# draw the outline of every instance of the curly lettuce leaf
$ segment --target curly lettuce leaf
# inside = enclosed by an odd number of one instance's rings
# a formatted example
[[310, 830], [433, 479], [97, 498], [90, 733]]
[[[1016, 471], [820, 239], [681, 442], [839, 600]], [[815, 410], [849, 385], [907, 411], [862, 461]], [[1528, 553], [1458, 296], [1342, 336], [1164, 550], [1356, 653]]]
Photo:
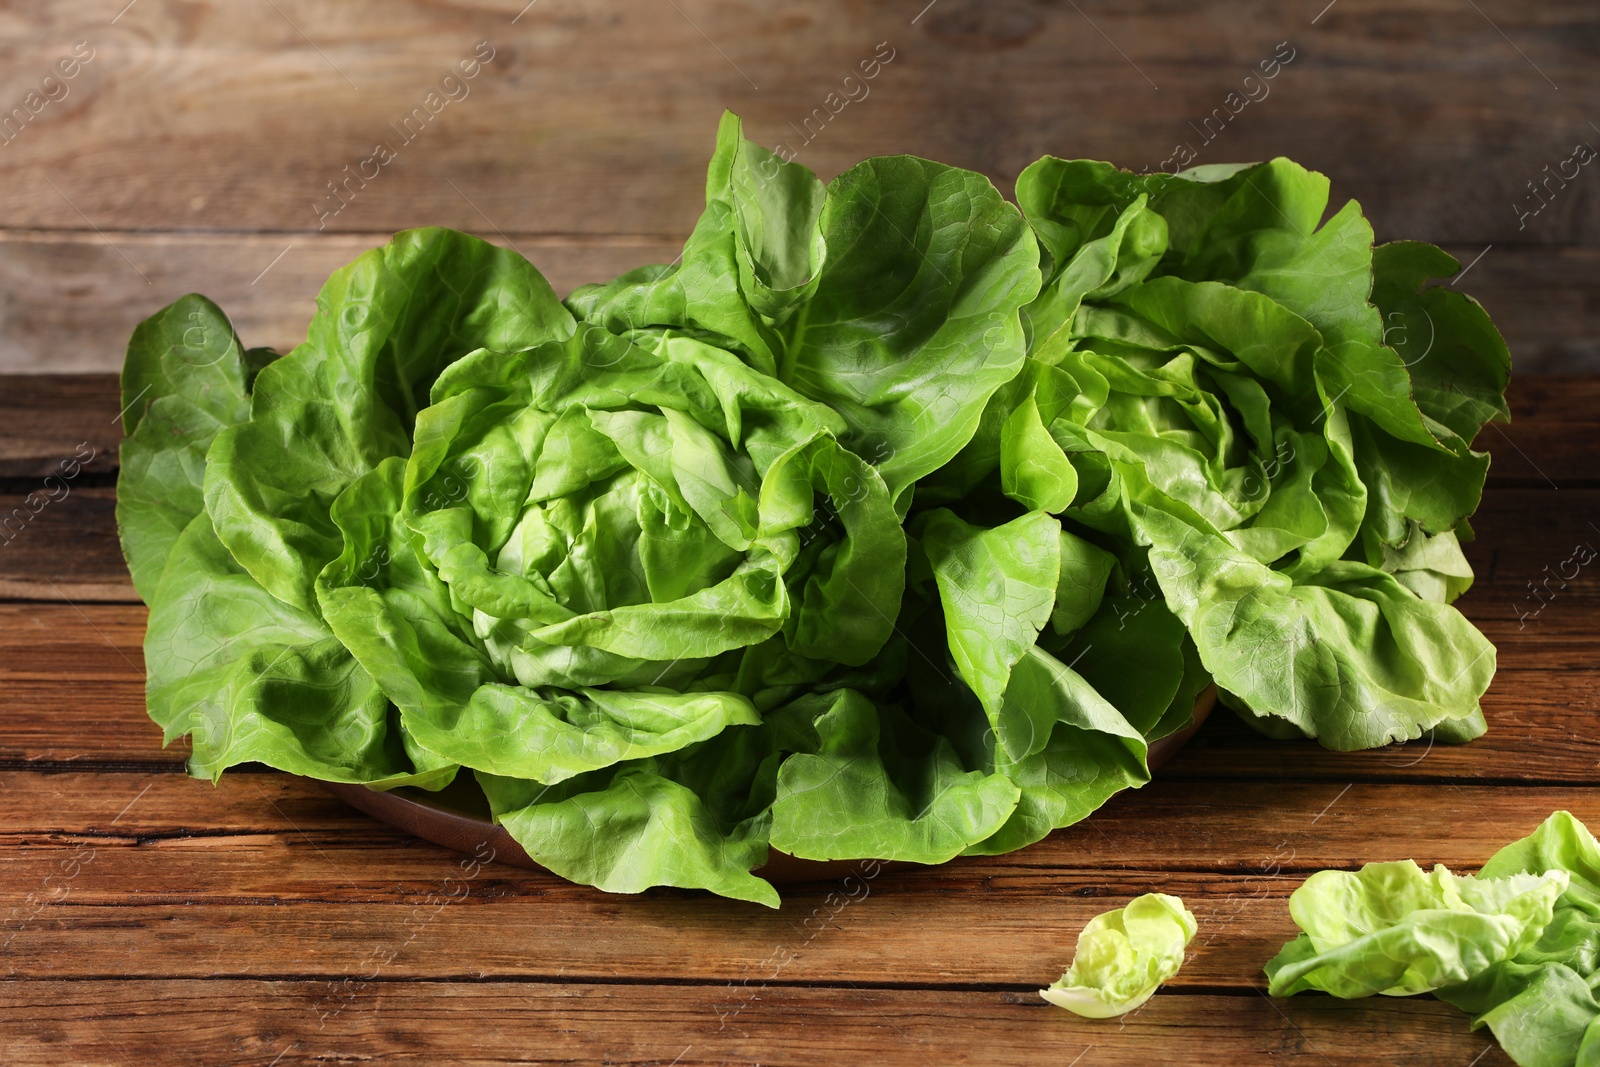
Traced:
[[799, 660], [858, 665], [877, 655], [892, 631], [904, 574], [904, 536], [881, 478], [831, 436], [834, 416], [718, 349], [687, 338], [667, 338], [656, 352], [588, 326], [569, 340], [506, 356], [486, 350], [459, 361], [436, 383], [433, 405], [418, 415], [416, 446], [408, 462], [393, 458], [343, 492], [332, 508], [346, 548], [318, 579], [319, 602], [334, 629], [401, 708], [408, 729], [428, 748], [484, 772], [551, 783], [619, 763], [672, 752], [758, 718], [754, 701], [772, 681], [745, 652], [776, 638]]
[[840, 442], [875, 465], [897, 502], [912, 483], [948, 462], [971, 439], [990, 397], [1017, 374], [1025, 354], [1019, 310], [1039, 288], [1036, 242], [1023, 218], [982, 175], [910, 156], [878, 157], [859, 164], [822, 188], [810, 172], [744, 140], [737, 118], [726, 115], [708, 173], [706, 208], [677, 265], [638, 270], [604, 285], [580, 288], [567, 301], [578, 316], [618, 333], [676, 328], [713, 338], [783, 384], [834, 409], [847, 423]]
[[146, 603], [151, 603], [174, 542], [204, 507], [203, 484], [206, 454], [216, 434], [248, 418], [251, 362], [223, 312], [208, 299], [191, 293], [139, 324], [129, 341], [121, 381], [124, 440], [121, 446], [116, 514], [122, 548], [137, 592]]
[[409, 230], [336, 272], [322, 288], [306, 342], [260, 372], [251, 395], [250, 419], [219, 432], [207, 456], [204, 496], [220, 540], [263, 587], [284, 602], [315, 611], [314, 581], [324, 565], [341, 554], [342, 540], [329, 514], [333, 498], [387, 457], [408, 455], [413, 424], [441, 370], [480, 347], [507, 353], [570, 335], [575, 325], [542, 276], [522, 256], [453, 230]]
[[612, 893], [635, 893], [656, 885], [705, 889], [726, 897], [777, 907], [780, 899], [771, 884], [750, 872], [766, 862], [779, 734], [769, 727], [740, 726], [671, 754], [632, 761], [552, 785], [476, 772], [494, 816], [537, 862], [561, 876]]
[[1315, 988], [1343, 997], [1429, 992], [1473, 1015], [1473, 1028], [1489, 1027], [1510, 1057], [1522, 1067], [1581, 1067], [1600, 1061], [1600, 1001], [1593, 992], [1600, 979], [1600, 846], [1584, 825], [1566, 811], [1556, 811], [1529, 836], [1498, 851], [1476, 876], [1454, 876], [1439, 865], [1430, 874], [1409, 861], [1368, 865], [1357, 873], [1326, 871], [1315, 874], [1290, 897], [1291, 912], [1304, 932], [1266, 966], [1274, 996]]
[[857, 691], [847, 689], [803, 699], [794, 707], [808, 716], [797, 728], [807, 741], [779, 767], [770, 838], [773, 847], [802, 858], [822, 860], [865, 857], [933, 864], [945, 862], [1002, 828], [1018, 803], [1019, 789], [1006, 775], [968, 767], [948, 739], [923, 727], [893, 704], [875, 704]]
[[1078, 940], [1073, 960], [1063, 977], [1039, 993], [1046, 1001], [1087, 1018], [1102, 1019], [1123, 1015], [1145, 1003], [1165, 981], [1176, 975], [1183, 962], [1186, 948], [1198, 929], [1195, 918], [1178, 897], [1151, 892], [1136, 898], [1123, 908], [1097, 915], [1087, 923]]
[[919, 538], [934, 572], [948, 632], [950, 652], [963, 679], [971, 686], [995, 727], [1001, 745], [1011, 751], [1028, 752], [1035, 733], [1028, 717], [1017, 720], [1002, 717], [1003, 703], [1014, 665], [1034, 644], [1056, 607], [1056, 591], [1061, 572], [1061, 543], [1063, 536], [1058, 520], [1037, 511], [990, 530], [972, 526], [945, 509], [929, 513]]
[[[1483, 420], [1503, 416], [1504, 349], [1475, 303], [1423, 284], [1451, 269], [1449, 257], [1422, 244], [1373, 247], [1371, 230], [1352, 202], [1325, 221], [1328, 180], [1285, 160], [1169, 175], [1133, 175], [1103, 164], [1045, 158], [1019, 177], [1018, 198], [1043, 247], [1044, 288], [1029, 308], [1030, 365], [995, 401], [1011, 408], [985, 417], [998, 438], [992, 485], [1026, 508], [1045, 508], [1128, 546], [1149, 546], [1151, 571], [1228, 701], [1267, 733], [1301, 733], [1338, 748], [1369, 747], [1422, 734], [1465, 741], [1484, 730], [1478, 701], [1494, 671], [1493, 650], [1463, 617], [1444, 606], [1471, 582], [1453, 532], [1478, 504], [1486, 458], [1467, 447]], [[981, 466], [977, 439], [935, 488], [943, 495]], [[1424, 325], [1436, 332], [1431, 350], [1420, 343]]]
[[452, 780], [456, 766], [414, 743], [405, 733], [389, 700], [318, 616], [273, 598], [234, 560], [216, 536], [209, 516], [201, 511], [173, 544], [173, 556], [182, 563], [167, 568], [152, 600], [145, 649], [148, 709], [169, 741], [186, 733], [193, 737], [189, 773], [215, 781], [226, 768], [250, 761], [326, 781], [365, 783], [381, 789], [406, 784], [438, 789]]
[[1453, 875], [1441, 864], [1426, 872], [1409, 860], [1365, 865], [1360, 872], [1324, 871], [1314, 874], [1290, 896], [1290, 912], [1304, 932], [1267, 966], [1270, 994], [1278, 997], [1316, 988], [1346, 999], [1381, 994], [1399, 996], [1427, 992], [1466, 981], [1533, 945], [1551, 921], [1554, 903], [1570, 882], [1566, 872], [1514, 875], [1499, 879]]
[[1139, 527], [1151, 543], [1150, 563], [1171, 608], [1191, 632], [1203, 661], [1219, 685], [1257, 717], [1271, 716], [1332, 748], [1350, 750], [1415, 739], [1428, 729], [1453, 729], [1474, 737], [1484, 729], [1479, 699], [1495, 669], [1495, 649], [1454, 607], [1420, 599], [1388, 573], [1354, 562], [1330, 565], [1315, 583], [1299, 584], [1235, 550], [1227, 539], [1153, 507], [1139, 510]]
[[1600, 1061], [1600, 1000], [1594, 992], [1600, 981], [1600, 846], [1585, 825], [1566, 811], [1556, 811], [1530, 835], [1499, 850], [1478, 874], [1480, 878], [1568, 876], [1569, 886], [1555, 901], [1552, 917], [1539, 939], [1511, 960], [1462, 985], [1438, 991], [1437, 996], [1474, 1015], [1473, 1028], [1488, 1026], [1513, 1060], [1525, 1067], [1582, 1067]]

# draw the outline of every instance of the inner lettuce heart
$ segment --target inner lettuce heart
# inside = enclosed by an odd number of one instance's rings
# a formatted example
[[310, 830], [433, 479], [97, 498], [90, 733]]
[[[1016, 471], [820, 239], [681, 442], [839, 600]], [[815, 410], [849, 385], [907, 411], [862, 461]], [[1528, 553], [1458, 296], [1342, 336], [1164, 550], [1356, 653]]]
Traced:
[[880, 652], [892, 632], [904, 575], [905, 539], [881, 477], [835, 438], [840, 419], [723, 351], [690, 338], [668, 338], [655, 353], [593, 326], [568, 339], [507, 356], [484, 349], [462, 358], [435, 382], [432, 405], [419, 414], [412, 456], [387, 461], [348, 489], [332, 509], [346, 546], [318, 579], [319, 602], [330, 627], [398, 706], [416, 741], [449, 760], [497, 775], [552, 783], [628, 760], [672, 752], [735, 724], [756, 725], [765, 711], [841, 664], [862, 664]]

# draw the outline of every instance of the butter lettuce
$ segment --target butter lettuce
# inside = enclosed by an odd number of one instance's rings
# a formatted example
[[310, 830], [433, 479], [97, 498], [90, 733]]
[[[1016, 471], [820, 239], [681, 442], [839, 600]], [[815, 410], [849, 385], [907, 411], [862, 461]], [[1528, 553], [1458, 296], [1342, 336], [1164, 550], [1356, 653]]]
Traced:
[[1360, 872], [1323, 871], [1313, 875], [1290, 897], [1290, 912], [1305, 933], [1267, 967], [1272, 995], [1287, 995], [1307, 989], [1319, 989], [1347, 999], [1374, 994], [1411, 995], [1463, 982], [1514, 956], [1534, 942], [1549, 924], [1556, 899], [1568, 887], [1569, 875], [1559, 871], [1494, 879], [1452, 875], [1442, 864], [1427, 873], [1410, 860], [1365, 865]]
[[[1019, 549], [1035, 535], [1015, 514], [1025, 510], [1059, 519], [1061, 530], [1107, 549], [1153, 607], [1149, 618], [1174, 617], [1227, 704], [1268, 735], [1308, 736], [1337, 749], [1367, 748], [1430, 734], [1441, 740], [1467, 741], [1485, 730], [1479, 701], [1495, 670], [1494, 649], [1449, 602], [1471, 583], [1459, 544], [1481, 493], [1488, 457], [1469, 446], [1485, 421], [1504, 418], [1508, 355], [1497, 333], [1471, 298], [1423, 284], [1457, 269], [1452, 259], [1433, 247], [1411, 243], [1373, 247], [1371, 229], [1351, 202], [1326, 219], [1328, 180], [1283, 159], [1244, 167], [1207, 167], [1177, 175], [1133, 175], [1103, 164], [1046, 157], [1020, 175], [1017, 196], [1040, 240], [1043, 285], [1024, 311], [1030, 354], [1020, 373], [993, 397], [973, 441], [921, 493]], [[972, 659], [970, 627], [1017, 654], [1011, 628], [968, 620], [965, 610], [949, 632], [966, 681], [981, 694], [993, 688], [997, 663]]]
[[1566, 811], [1553, 813], [1533, 834], [1498, 851], [1477, 875], [1456, 876], [1441, 865], [1426, 873], [1409, 861], [1366, 865], [1360, 872], [1319, 871], [1290, 896], [1290, 911], [1304, 932], [1266, 965], [1270, 993], [1276, 997], [1316, 988], [1344, 998], [1428, 992], [1474, 1015], [1473, 1028], [1488, 1026], [1509, 1055], [1522, 1067], [1570, 1067], [1600, 1063], [1600, 1003], [1593, 991], [1600, 978], [1600, 846], [1584, 825]]
[[671, 884], [776, 905], [775, 890], [752, 873], [773, 849], [809, 859], [867, 858], [930, 863], [1021, 848], [1149, 780], [1149, 744], [1189, 726], [1197, 698], [1212, 685], [1256, 727], [1353, 749], [1421, 735], [1466, 741], [1484, 729], [1477, 701], [1494, 670], [1494, 649], [1448, 604], [1472, 582], [1462, 551], [1488, 459], [1470, 446], [1484, 421], [1504, 417], [1505, 348], [1478, 306], [1430, 283], [1455, 265], [1431, 245], [1379, 245], [1354, 204], [1326, 215], [1327, 180], [1285, 161], [1152, 176], [1048, 157], [1023, 172], [1013, 207], [983, 175], [906, 155], [868, 159], [828, 183], [746, 139], [725, 115], [708, 169], [704, 209], [678, 258], [558, 297], [521, 255], [447, 229], [408, 230], [335, 273], [321, 291], [305, 343], [284, 356], [243, 345], [220, 308], [188, 295], [137, 327], [127, 351], [118, 523], [134, 586], [149, 605], [147, 707], [167, 738], [192, 737], [191, 772], [212, 779], [242, 761], [332, 781], [439, 788], [470, 771], [498, 819], [536, 859], [562, 875], [618, 893]]
[[1100, 1019], [1124, 1015], [1146, 1002], [1163, 983], [1175, 975], [1183, 964], [1186, 947], [1197, 931], [1195, 918], [1178, 897], [1151, 892], [1136, 898], [1123, 908], [1094, 916], [1081, 931], [1071, 966], [1059, 980], [1039, 993], [1046, 1001], [1085, 1017]]

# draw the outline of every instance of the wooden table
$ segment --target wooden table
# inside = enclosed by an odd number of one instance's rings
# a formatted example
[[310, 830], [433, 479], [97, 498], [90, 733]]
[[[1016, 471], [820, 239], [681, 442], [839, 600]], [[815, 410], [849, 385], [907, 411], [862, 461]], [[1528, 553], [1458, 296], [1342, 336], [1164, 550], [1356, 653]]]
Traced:
[[[1091, 819], [1020, 853], [840, 884], [789, 887], [779, 912], [678, 890], [622, 898], [497, 863], [466, 876], [456, 855], [390, 830], [341, 806], [313, 784], [271, 771], [231, 770], [217, 788], [183, 775], [184, 744], [165, 749], [144, 712], [140, 648], [146, 619], [120, 561], [112, 519], [118, 393], [110, 376], [0, 378], [0, 515], [70, 455], [96, 453], [65, 499], [46, 505], [0, 552], [0, 967], [0, 1060], [9, 1065], [422, 1063], [835, 1064], [1228, 1064], [1286, 1061], [1488, 1067], [1511, 1062], [1455, 1010], [1432, 999], [1267, 999], [1260, 967], [1293, 932], [1284, 899], [1310, 870], [1407, 857], [1469, 870], [1560, 807], [1600, 828], [1600, 562], [1544, 585], [1579, 544], [1600, 545], [1600, 378], [1526, 378], [1513, 384], [1514, 425], [1484, 432], [1495, 463], [1469, 554], [1479, 578], [1461, 606], [1500, 648], [1500, 671], [1485, 703], [1490, 733], [1468, 747], [1412, 746], [1349, 755], [1258, 739], [1221, 711], [1153, 784], [1115, 799]], [[1155, 889], [1184, 897], [1201, 926], [1184, 971], [1147, 1006], [1121, 1021], [1087, 1022], [1044, 1003], [1035, 992], [1065, 969], [1078, 931], [1089, 916]]]
[[[183, 745], [164, 750], [142, 707], [142, 609], [117, 553], [112, 516], [119, 399], [108, 375], [0, 378], [0, 521], [75, 452], [95, 459], [0, 549], [0, 961], [0, 1064], [590, 1063], [1248, 1064], [1266, 1059], [1481, 1067], [1508, 1062], [1452, 1008], [1424, 998], [1353, 1003], [1262, 996], [1260, 966], [1293, 933], [1283, 900], [1308, 870], [1407, 856], [1469, 869], [1560, 806], [1599, 826], [1600, 563], [1533, 591], [1582, 542], [1600, 545], [1600, 379], [1523, 378], [1514, 385], [1515, 425], [1484, 432], [1496, 462], [1471, 555], [1480, 577], [1462, 606], [1501, 648], [1501, 672], [1486, 704], [1492, 732], [1472, 746], [1346, 754], [1258, 740], [1222, 712], [1158, 781], [1022, 854], [876, 877], [840, 910], [836, 884], [792, 888], [779, 912], [668, 890], [622, 899], [505, 866], [487, 866], [460, 892], [458, 857], [390, 831], [285, 775], [235, 770], [216, 789], [182, 775]], [[1331, 175], [1335, 202], [1358, 197], [1380, 237], [1433, 240], [1472, 266], [1457, 287], [1484, 300], [1523, 370], [1600, 369], [1600, 166], [1534, 204], [1527, 187], [1584, 142], [1599, 144], [1593, 0], [1191, 0], [915, 0], [781, 4], [765, 0], [341, 0], [56, 0], [5, 6], [0, 30], [0, 119], [83, 41], [93, 56], [0, 147], [0, 371], [113, 371], [134, 323], [191, 289], [216, 298], [248, 344], [286, 348], [303, 337], [317, 287], [331, 270], [405, 226], [450, 225], [519, 248], [563, 290], [676, 254], [696, 215], [717, 115], [731, 107], [757, 142], [788, 145], [825, 178], [872, 154], [909, 152], [980, 170], [1008, 193], [1019, 169], [1046, 152], [1158, 167], [1285, 41], [1296, 56], [1196, 161], [1291, 157]], [[1191, 961], [1165, 993], [1123, 1022], [1088, 1023], [1044, 1004], [1033, 991], [1060, 975], [1086, 918], [1149, 889], [1183, 894], [1203, 924]], [[494, 53], [470, 88], [329, 217], [329, 191], [480, 41]], [[895, 52], [869, 91], [800, 145], [800, 128], [881, 41]]]

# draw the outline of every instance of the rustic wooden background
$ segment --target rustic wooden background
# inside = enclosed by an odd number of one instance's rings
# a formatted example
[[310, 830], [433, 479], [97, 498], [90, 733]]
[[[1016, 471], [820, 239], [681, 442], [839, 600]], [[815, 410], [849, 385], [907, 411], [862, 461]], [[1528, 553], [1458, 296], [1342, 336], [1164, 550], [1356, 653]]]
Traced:
[[[0, 4], [0, 119], [23, 109], [0, 139], [0, 371], [112, 371], [134, 323], [181, 293], [202, 290], [229, 311], [246, 343], [288, 348], [301, 338], [319, 284], [333, 268], [400, 228], [442, 223], [517, 246], [562, 289], [672, 256], [699, 211], [704, 166], [721, 108], [741, 113], [754, 140], [788, 146], [826, 178], [870, 154], [912, 152], [984, 171], [1008, 193], [1020, 168], [1047, 151], [1157, 168], [1187, 141], [1204, 163], [1288, 155], [1332, 176], [1336, 198], [1359, 198], [1382, 238], [1426, 238], [1475, 264], [1458, 284], [1484, 301], [1509, 338], [1519, 371], [1600, 371], [1600, 166], [1571, 163], [1577, 145], [1600, 145], [1600, 6], [1579, 0], [1535, 4], [1500, 0], [1063, 0], [829, 0], [803, 5], [766, 0], [351, 0], [333, 5], [294, 0], [40, 0]], [[483, 41], [493, 57], [408, 145], [391, 129]], [[1196, 130], [1283, 41], [1294, 58], [1208, 144]], [[315, 206], [382, 141], [399, 153], [336, 214], [321, 219]], [[873, 54], [892, 54], [860, 98], [830, 115], [827, 96]], [[90, 59], [69, 79], [40, 83], [77, 45]], [[808, 144], [797, 133], [817, 107], [829, 120]]]
[[[938, 0], [763, 2], [724, 0], [344, 0], [37, 0], [0, 4], [0, 513], [10, 514], [65, 457], [95, 451], [80, 476], [0, 552], [0, 1062], [33, 1065], [624, 1062], [636, 1064], [794, 1063], [1237, 1064], [1286, 1061], [1496, 1067], [1510, 1061], [1436, 1000], [1266, 999], [1258, 967], [1293, 933], [1284, 898], [1310, 870], [1406, 856], [1468, 870], [1561, 806], [1600, 828], [1600, 593], [1591, 567], [1553, 591], [1548, 574], [1600, 535], [1600, 377], [1600, 362], [1600, 164], [1571, 162], [1579, 145], [1600, 147], [1600, 4], [1501, 0]], [[1430, 239], [1471, 265], [1454, 284], [1484, 301], [1512, 345], [1514, 425], [1482, 435], [1495, 460], [1470, 556], [1479, 579], [1461, 606], [1500, 648], [1500, 673], [1485, 702], [1491, 733], [1476, 744], [1342, 754], [1264, 741], [1219, 714], [1159, 780], [1024, 854], [878, 877], [868, 899], [834, 915], [826, 885], [793, 888], [778, 913], [669, 890], [623, 899], [492, 863], [453, 901], [457, 857], [355, 814], [305, 781], [243, 768], [215, 789], [182, 776], [183, 741], [165, 750], [143, 710], [144, 620], [115, 543], [116, 370], [133, 324], [185, 291], [205, 291], [229, 311], [246, 342], [287, 349], [302, 337], [318, 286], [332, 269], [405, 226], [452, 225], [521, 249], [562, 289], [672, 256], [698, 213], [705, 160], [723, 107], [828, 178], [871, 153], [912, 152], [984, 171], [1007, 193], [1019, 169], [1046, 151], [1156, 168], [1186, 141], [1204, 163], [1288, 155], [1331, 175], [1336, 199], [1359, 198], [1381, 237]], [[1148, 889], [1182, 893], [1203, 923], [1185, 971], [1135, 1018], [1091, 1024], [1044, 1005], [1033, 990], [1058, 975], [1086, 918]], [[393, 128], [475, 50], [493, 57], [408, 145]], [[1208, 143], [1195, 129], [1284, 41], [1295, 57]], [[865, 59], [893, 55], [808, 144], [798, 129]], [[332, 217], [328, 189], [382, 142], [399, 152]], [[76, 53], [73, 78], [42, 81]]]

